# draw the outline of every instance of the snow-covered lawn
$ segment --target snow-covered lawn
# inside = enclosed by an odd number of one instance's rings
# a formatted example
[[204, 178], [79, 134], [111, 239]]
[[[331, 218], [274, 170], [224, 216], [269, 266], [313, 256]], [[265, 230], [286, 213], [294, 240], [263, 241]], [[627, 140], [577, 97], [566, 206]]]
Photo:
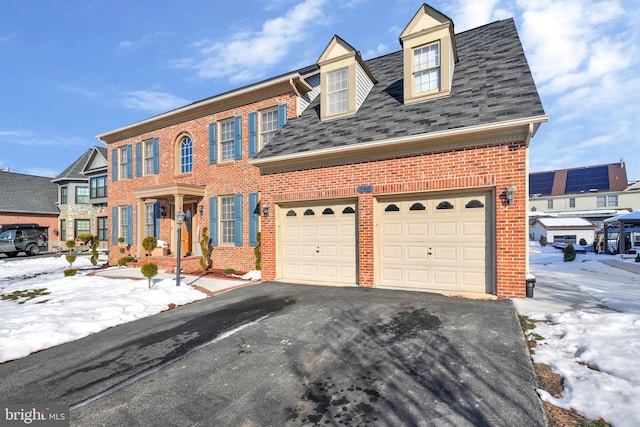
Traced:
[[[181, 305], [207, 297], [204, 293], [198, 291], [189, 286], [176, 286], [173, 280], [154, 281], [153, 287], [149, 290], [147, 280], [114, 279], [88, 275], [89, 270], [80, 270], [75, 277], [64, 277], [63, 270], [70, 267], [64, 256], [57, 257], [17, 260], [0, 259], [0, 354], [0, 362], [21, 358], [33, 352], [74, 340], [105, 329], [166, 310], [172, 304]], [[73, 263], [74, 268], [88, 269], [92, 267], [87, 257], [80, 257]], [[12, 295], [18, 299], [7, 299]]]
[[[517, 310], [533, 319], [548, 321], [538, 323], [533, 332], [541, 337], [533, 355], [533, 361], [547, 364], [564, 378], [564, 390], [560, 399], [555, 398], [544, 391], [539, 390], [542, 399], [562, 408], [572, 408], [593, 420], [603, 418], [614, 426], [639, 426], [640, 416], [640, 275], [603, 264], [600, 260], [620, 260], [620, 257], [590, 254], [580, 255], [572, 262], [563, 262], [563, 252], [549, 247], [541, 248], [533, 243], [530, 256], [530, 270], [538, 279], [533, 299], [516, 301]], [[624, 262], [634, 263], [632, 258]]]

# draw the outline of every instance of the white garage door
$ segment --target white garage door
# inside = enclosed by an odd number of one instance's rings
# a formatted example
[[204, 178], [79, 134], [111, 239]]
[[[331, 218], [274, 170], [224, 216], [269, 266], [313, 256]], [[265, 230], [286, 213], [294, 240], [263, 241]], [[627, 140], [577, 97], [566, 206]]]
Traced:
[[282, 280], [303, 283], [344, 284], [354, 285], [356, 281], [356, 248], [355, 236], [356, 224], [355, 203], [329, 203], [325, 204], [287, 206], [279, 208], [279, 259], [277, 276]]
[[491, 270], [489, 266], [491, 258], [488, 250], [487, 225], [489, 194], [482, 193], [473, 195], [440, 197], [428, 197], [382, 201], [378, 201], [378, 235], [379, 249], [378, 253], [377, 284], [381, 286], [403, 289], [413, 289], [449, 292], [475, 292], [486, 293]]

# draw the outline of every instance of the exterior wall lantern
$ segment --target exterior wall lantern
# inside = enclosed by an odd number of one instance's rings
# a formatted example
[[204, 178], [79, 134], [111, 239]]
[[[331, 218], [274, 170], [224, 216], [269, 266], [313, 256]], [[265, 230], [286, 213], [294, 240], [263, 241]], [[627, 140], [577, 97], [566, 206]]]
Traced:
[[180, 264], [181, 260], [181, 249], [182, 229], [182, 225], [185, 218], [185, 213], [181, 210], [176, 211], [176, 218], [175, 218], [177, 226], [177, 253], [176, 251], [177, 256], [176, 275], [176, 286], [180, 286], [180, 276], [181, 268]]
[[198, 203], [198, 212], [200, 216], [203, 216], [204, 212], [204, 206], [201, 202], [199, 205]]
[[506, 203], [508, 205], [510, 205], [514, 203], [514, 197], [516, 190], [515, 186], [510, 186], [505, 189]]
[[266, 217], [270, 216], [269, 215], [269, 208], [268, 204], [265, 203], [262, 207], [263, 216]]

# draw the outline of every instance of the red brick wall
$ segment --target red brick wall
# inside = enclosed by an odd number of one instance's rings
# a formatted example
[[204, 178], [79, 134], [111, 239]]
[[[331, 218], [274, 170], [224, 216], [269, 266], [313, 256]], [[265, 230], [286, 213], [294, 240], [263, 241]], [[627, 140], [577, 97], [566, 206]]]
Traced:
[[[524, 297], [526, 290], [526, 247], [527, 243], [526, 222], [526, 172], [527, 150], [523, 140], [491, 145], [480, 145], [466, 149], [451, 149], [418, 156], [409, 156], [320, 168], [268, 174], [262, 176], [261, 202], [271, 205], [284, 201], [344, 198], [358, 199], [359, 267], [360, 286], [374, 286], [374, 197], [381, 195], [475, 188], [495, 188], [496, 200], [496, 281], [498, 297]], [[271, 280], [276, 277], [276, 245], [275, 214], [262, 219], [262, 279]], [[505, 206], [504, 188], [513, 185], [517, 188], [513, 205]], [[361, 185], [373, 185], [372, 193], [358, 194], [357, 189]]]
[[[124, 205], [133, 205], [133, 235], [137, 236], [137, 223], [135, 204], [134, 189], [174, 183], [198, 184], [206, 186], [205, 197], [198, 202], [203, 204], [205, 208], [201, 225], [209, 227], [209, 198], [214, 196], [242, 194], [244, 219], [243, 224], [243, 247], [216, 245], [212, 254], [213, 268], [233, 268], [238, 271], [247, 271], [255, 269], [255, 261], [254, 248], [249, 246], [249, 222], [248, 213], [249, 193], [259, 193], [259, 170], [248, 163], [249, 136], [248, 113], [284, 103], [288, 103], [288, 118], [295, 117], [297, 108], [297, 98], [292, 92], [267, 99], [203, 117], [138, 135], [108, 145], [108, 173], [109, 185], [108, 194], [109, 216], [113, 207]], [[218, 164], [209, 165], [209, 123], [218, 122], [218, 141], [220, 128], [219, 121], [242, 115], [242, 159], [220, 163], [220, 151], [218, 147]], [[136, 142], [159, 137], [160, 174], [135, 178], [135, 148]], [[121, 147], [131, 143], [133, 160], [132, 179], [112, 181], [112, 149]], [[183, 135], [189, 135], [193, 143], [193, 170], [189, 173], [175, 173], [179, 151], [177, 147]], [[171, 243], [171, 212], [169, 202], [174, 203], [172, 199], [160, 202], [166, 206], [167, 217], [161, 220], [160, 239]], [[109, 258], [110, 264], [115, 264], [121, 255], [116, 248], [111, 248]], [[131, 254], [137, 253], [139, 242], [134, 238]], [[111, 217], [108, 222], [111, 229]], [[194, 236], [197, 242], [200, 236]]]

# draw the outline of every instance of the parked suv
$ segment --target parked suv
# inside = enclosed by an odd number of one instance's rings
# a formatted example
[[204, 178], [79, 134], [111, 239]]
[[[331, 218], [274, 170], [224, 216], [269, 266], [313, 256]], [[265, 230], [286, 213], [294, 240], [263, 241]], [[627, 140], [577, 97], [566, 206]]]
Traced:
[[0, 226], [0, 253], [3, 253], [10, 257], [14, 257], [20, 252], [24, 252], [30, 256], [37, 255], [41, 249], [46, 249], [47, 243], [46, 231], [37, 224], [6, 224]]

